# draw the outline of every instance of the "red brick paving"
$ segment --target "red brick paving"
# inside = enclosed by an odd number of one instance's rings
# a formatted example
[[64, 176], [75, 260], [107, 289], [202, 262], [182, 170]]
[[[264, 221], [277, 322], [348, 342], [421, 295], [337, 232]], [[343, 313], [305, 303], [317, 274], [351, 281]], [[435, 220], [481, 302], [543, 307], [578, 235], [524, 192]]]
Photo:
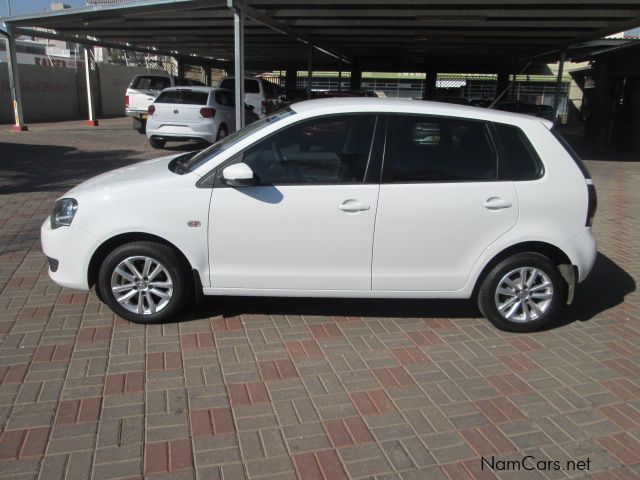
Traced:
[[352, 393], [350, 396], [353, 403], [360, 415], [375, 415], [395, 410], [394, 406], [386, 392], [380, 389], [378, 390], [365, 391]]
[[232, 412], [229, 408], [223, 407], [219, 408], [192, 411], [190, 420], [192, 432], [194, 436], [207, 435], [223, 435], [233, 433], [235, 429]]
[[249, 382], [251, 383], [232, 384], [228, 385], [229, 398], [232, 406], [239, 405], [246, 405], [264, 402], [269, 402], [269, 396], [265, 384], [262, 382]]
[[298, 477], [302, 480], [343, 480], [348, 478], [340, 461], [335, 451], [328, 450], [309, 453], [294, 454], [293, 457]]
[[63, 400], [59, 402], [55, 425], [64, 424], [70, 424], [88, 422], [95, 422], [99, 420], [100, 412], [101, 410], [102, 398], [83, 398], [85, 399], [69, 400]]
[[114, 374], [106, 376], [105, 391], [104, 389], [105, 395], [140, 393], [144, 391], [144, 372], [132, 372], [130, 373]]
[[190, 440], [178, 440], [166, 442], [151, 443], [146, 446], [145, 451], [145, 474], [168, 473], [172, 473], [184, 469], [191, 468], [193, 465]]
[[258, 366], [261, 376], [264, 381], [269, 381], [294, 378], [298, 376], [298, 374], [293, 363], [289, 360], [283, 360], [265, 361], [258, 362]]
[[324, 428], [332, 444], [335, 448], [370, 443], [375, 441], [364, 421], [359, 417], [350, 417], [341, 419], [331, 420], [324, 422]]

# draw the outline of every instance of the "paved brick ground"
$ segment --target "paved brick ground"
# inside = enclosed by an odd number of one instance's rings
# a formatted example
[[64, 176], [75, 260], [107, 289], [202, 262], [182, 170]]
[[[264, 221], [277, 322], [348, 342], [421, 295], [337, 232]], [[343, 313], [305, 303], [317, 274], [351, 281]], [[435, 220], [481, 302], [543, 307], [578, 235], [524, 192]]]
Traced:
[[[640, 162], [589, 161], [601, 200], [595, 228], [602, 251], [592, 276], [580, 290], [576, 305], [564, 311], [558, 327], [537, 334], [515, 335], [496, 331], [466, 302], [352, 301], [253, 299], [208, 300], [184, 322], [144, 328], [115, 318], [92, 294], [63, 290], [48, 280], [37, 231], [57, 195], [82, 177], [155, 155], [124, 120], [110, 120], [94, 131], [75, 123], [33, 126], [29, 134], [0, 133], [0, 306], [0, 477], [4, 479], [161, 478], [248, 479], [366, 479], [567, 478], [627, 479], [640, 477], [640, 300], [633, 277], [640, 278]], [[481, 468], [481, 456], [498, 461], [521, 460], [527, 454], [538, 460], [589, 461], [587, 471], [541, 470], [511, 472]]]

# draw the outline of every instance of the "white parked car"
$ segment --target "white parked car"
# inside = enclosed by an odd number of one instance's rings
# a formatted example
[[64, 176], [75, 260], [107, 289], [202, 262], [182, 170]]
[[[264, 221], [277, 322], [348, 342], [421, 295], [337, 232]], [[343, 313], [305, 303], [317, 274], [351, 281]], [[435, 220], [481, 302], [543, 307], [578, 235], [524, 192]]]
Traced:
[[153, 148], [164, 148], [166, 141], [175, 141], [196, 140], [213, 143], [225, 137], [236, 130], [234, 94], [230, 90], [210, 87], [180, 87], [165, 89], [148, 108], [148, 116], [146, 134]]
[[[246, 77], [244, 85], [245, 103], [253, 107], [253, 111], [257, 114], [260, 119], [280, 108], [284, 94], [283, 89], [277, 85], [261, 78]], [[235, 92], [235, 77], [224, 77], [218, 86]]]
[[42, 224], [42, 242], [53, 280], [62, 286], [86, 290], [95, 285], [102, 300], [122, 317], [142, 324], [176, 318], [197, 290], [209, 295], [240, 295], [385, 298], [475, 298], [483, 314], [501, 328], [524, 332], [547, 325], [564, 304], [571, 301], [576, 284], [587, 277], [596, 259], [596, 245], [591, 229], [596, 207], [595, 189], [587, 172], [545, 120], [517, 114], [441, 103], [365, 98], [342, 98], [301, 102], [242, 129], [201, 152], [156, 159], [106, 173], [77, 186], [56, 202], [52, 215]]
[[133, 117], [133, 128], [140, 133], [145, 133], [148, 108], [158, 95], [164, 89], [176, 86], [203, 86], [203, 83], [195, 80], [180, 78], [166, 74], [146, 74], [142, 75], [136, 75], [131, 81], [127, 89], [125, 96], [125, 112], [127, 116]]

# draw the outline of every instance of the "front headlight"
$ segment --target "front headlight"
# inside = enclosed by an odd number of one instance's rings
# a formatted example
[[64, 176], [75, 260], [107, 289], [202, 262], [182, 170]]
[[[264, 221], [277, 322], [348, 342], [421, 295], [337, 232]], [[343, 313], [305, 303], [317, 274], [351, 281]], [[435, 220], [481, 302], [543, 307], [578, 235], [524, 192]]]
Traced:
[[50, 218], [51, 220], [51, 228], [55, 229], [62, 226], [70, 226], [77, 211], [78, 205], [77, 201], [72, 198], [64, 198], [57, 201], [56, 202]]

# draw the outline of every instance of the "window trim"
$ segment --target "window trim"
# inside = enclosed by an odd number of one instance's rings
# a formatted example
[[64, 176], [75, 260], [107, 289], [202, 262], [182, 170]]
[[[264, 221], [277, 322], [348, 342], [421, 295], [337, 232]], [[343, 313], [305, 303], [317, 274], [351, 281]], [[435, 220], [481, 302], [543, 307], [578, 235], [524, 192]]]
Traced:
[[546, 174], [546, 169], [544, 163], [535, 147], [526, 134], [519, 126], [511, 124], [498, 122], [491, 122], [491, 128], [494, 135], [495, 142], [499, 150], [500, 154], [499, 158], [504, 159], [505, 163], [508, 162], [508, 157], [507, 152], [498, 129], [498, 125], [501, 125], [514, 128], [518, 130], [525, 140], [527, 147], [533, 155], [534, 161], [537, 165], [539, 169], [539, 174], [534, 177], [518, 179], [508, 178], [503, 178], [501, 174], [500, 163], [498, 163], [497, 177], [499, 181], [520, 182], [528, 182], [542, 179]]
[[[380, 184], [393, 184], [397, 185], [408, 184], [443, 184], [466, 183], [480, 183], [499, 182], [499, 165], [501, 152], [492, 133], [491, 122], [487, 120], [452, 116], [415, 113], [407, 113], [395, 112], [388, 114], [387, 126], [385, 135], [384, 154], [380, 179]], [[458, 120], [483, 124], [486, 131], [490, 146], [493, 151], [496, 162], [496, 174], [494, 178], [488, 179], [473, 179], [431, 180], [397, 181], [393, 179], [393, 174], [391, 154], [388, 148], [392, 143], [390, 127], [394, 117], [403, 117], [410, 116], [421, 117], [427, 119], [431, 119]]]
[[[381, 123], [380, 119], [382, 115], [378, 112], [343, 112], [341, 113], [335, 113], [306, 118], [287, 125], [261, 138], [234, 155], [217, 166], [201, 178], [197, 183], [197, 187], [204, 188], [238, 188], [292, 186], [319, 187], [341, 185], [355, 185], [378, 184], [380, 164], [376, 164], [376, 156], [374, 146], [378, 138], [386, 133], [385, 131], [381, 132]], [[304, 183], [287, 183], [259, 184], [248, 187], [235, 187], [229, 186], [220, 181], [223, 170], [227, 167], [234, 164], [242, 162], [245, 152], [260, 142], [264, 141], [280, 133], [287, 128], [294, 127], [305, 122], [312, 121], [334, 117], [353, 116], [362, 116], [365, 115], [374, 116], [374, 122], [371, 142], [363, 181], [359, 182]]]

